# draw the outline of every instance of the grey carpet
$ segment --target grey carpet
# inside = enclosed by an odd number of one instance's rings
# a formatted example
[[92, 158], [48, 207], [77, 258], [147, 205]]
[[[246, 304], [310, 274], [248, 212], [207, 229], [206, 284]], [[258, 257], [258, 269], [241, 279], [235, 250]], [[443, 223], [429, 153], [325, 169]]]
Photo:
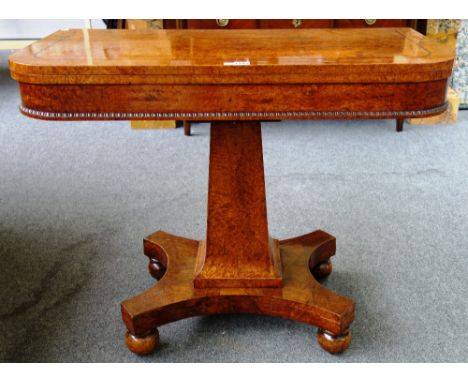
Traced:
[[289, 320], [251, 315], [231, 315], [191, 318], [160, 327], [161, 345], [153, 355], [141, 358], [129, 352], [123, 343], [124, 326], [120, 320], [119, 302], [154, 284], [147, 272], [147, 259], [142, 253], [142, 237], [159, 229], [194, 238], [203, 238], [205, 231], [209, 125], [195, 124], [193, 137], [184, 137], [181, 130], [131, 130], [128, 122], [52, 122], [29, 119], [18, 114], [19, 97], [16, 83], [9, 78], [5, 52], [1, 54], [0, 99], [0, 361], [200, 362], [263, 361], [294, 362], [467, 362], [468, 282], [468, 112], [461, 112], [458, 124], [406, 126], [404, 133], [396, 134], [394, 121], [313, 121], [265, 123], [263, 130], [269, 221], [271, 234], [282, 239], [321, 228], [337, 236], [337, 254], [334, 259], [334, 272], [325, 283], [328, 287], [357, 301], [352, 345], [341, 357], [322, 352], [315, 339], [315, 328]]

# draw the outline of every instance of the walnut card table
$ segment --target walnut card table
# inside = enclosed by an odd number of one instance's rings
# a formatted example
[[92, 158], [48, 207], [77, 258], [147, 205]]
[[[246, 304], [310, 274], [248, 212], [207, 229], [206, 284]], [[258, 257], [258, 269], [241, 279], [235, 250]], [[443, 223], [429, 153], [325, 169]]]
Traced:
[[30, 117], [52, 120], [179, 119], [211, 121], [207, 227], [206, 240], [197, 241], [158, 231], [144, 238], [144, 253], [149, 257], [149, 271], [159, 282], [142, 294], [121, 303], [122, 315], [127, 328], [126, 343], [131, 351], [142, 355], [152, 351], [159, 342], [158, 326], [191, 316], [227, 313], [251, 313], [278, 316], [304, 322], [318, 327], [318, 343], [330, 353], [342, 352], [350, 345], [351, 337], [350, 326], [354, 317], [354, 302], [323, 287], [319, 281], [332, 272], [330, 257], [336, 253], [335, 237], [320, 230], [294, 238], [279, 240], [270, 237], [268, 232], [260, 121], [298, 119], [402, 118], [434, 115], [445, 111], [447, 83], [452, 70], [453, 54], [443, 45], [408, 28], [386, 29], [249, 30], [166, 30], [143, 32], [123, 30], [61, 30], [10, 56], [11, 74], [19, 83], [22, 102], [20, 111]]

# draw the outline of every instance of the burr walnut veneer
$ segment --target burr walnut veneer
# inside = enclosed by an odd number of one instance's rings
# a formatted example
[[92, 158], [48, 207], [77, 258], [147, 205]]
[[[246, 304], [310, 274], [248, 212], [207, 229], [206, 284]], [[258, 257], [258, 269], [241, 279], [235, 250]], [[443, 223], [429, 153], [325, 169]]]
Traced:
[[445, 111], [447, 81], [451, 73], [453, 57], [445, 47], [409, 28], [384, 28], [380, 29], [242, 30], [168, 30], [141, 32], [125, 30], [69, 30], [59, 31], [10, 56], [11, 74], [19, 83], [22, 101], [21, 112], [30, 117], [55, 120], [176, 119], [211, 121], [207, 232], [206, 238], [200, 241], [183, 238], [159, 231], [144, 238], [144, 252], [149, 258], [149, 271], [159, 282], [147, 291], [122, 303], [122, 316], [128, 331], [125, 338], [129, 349], [140, 354], [152, 351], [159, 341], [158, 326], [195, 315], [229, 313], [251, 313], [280, 316], [318, 326], [318, 343], [333, 354], [345, 350], [351, 341], [350, 326], [354, 317], [354, 304], [351, 299], [338, 295], [323, 287], [318, 281], [332, 273], [330, 258], [335, 252], [335, 238], [320, 230], [291, 239], [279, 240], [270, 237], [268, 232], [260, 123], [267, 120], [290, 119], [407, 118], [433, 115]]

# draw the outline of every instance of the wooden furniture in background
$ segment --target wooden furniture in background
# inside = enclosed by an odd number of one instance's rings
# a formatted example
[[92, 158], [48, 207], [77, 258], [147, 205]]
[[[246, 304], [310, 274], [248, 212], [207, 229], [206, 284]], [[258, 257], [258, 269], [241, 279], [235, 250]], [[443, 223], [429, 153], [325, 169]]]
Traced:
[[408, 119], [408, 123], [413, 125], [430, 124], [448, 124], [457, 122], [460, 103], [460, 97], [453, 89], [449, 88], [447, 95], [447, 100], [448, 106], [446, 110], [442, 113], [431, 117], [423, 118], [412, 118]]
[[[141, 31], [154, 30], [163, 29], [163, 19], [126, 19], [124, 20], [118, 20], [118, 24], [117, 29], [125, 29]], [[176, 120], [143, 120], [145, 121], [137, 120], [132, 120], [130, 123], [132, 129], [143, 129], [176, 128], [177, 124]]]
[[453, 65], [453, 53], [444, 46], [409, 28], [388, 29], [324, 30], [170, 30], [146, 32], [123, 30], [76, 30], [60, 31], [10, 56], [11, 74], [19, 83], [22, 101], [21, 113], [35, 118], [55, 120], [174, 119], [211, 121], [207, 233], [206, 239], [200, 241], [183, 238], [159, 231], [144, 239], [144, 252], [149, 258], [149, 271], [159, 282], [147, 291], [122, 303], [122, 316], [128, 331], [125, 338], [130, 351], [142, 354], [152, 351], [159, 341], [158, 326], [195, 315], [227, 313], [252, 313], [278, 316], [300, 321], [317, 326], [319, 346], [332, 353], [344, 351], [351, 342], [350, 326], [354, 317], [354, 304], [352, 300], [334, 293], [319, 284], [320, 279], [329, 275], [332, 269], [330, 259], [336, 251], [335, 237], [319, 230], [293, 239], [277, 240], [269, 237], [266, 209], [260, 122], [281, 119], [300, 119], [401, 118], [436, 115], [446, 109], [446, 87]]
[[162, 26], [166, 29], [289, 29], [332, 28], [378, 28], [401, 27], [410, 27], [422, 33], [425, 33], [426, 24], [426, 20], [406, 19], [165, 19]]
[[[462, 60], [467, 60], [468, 55], [462, 53], [463, 42], [468, 40], [463, 37], [463, 31], [459, 39], [460, 28], [463, 20], [446, 19], [442, 20], [436, 19], [432, 19], [427, 22], [426, 36], [430, 38], [435, 39], [441, 43], [447, 45], [454, 53], [457, 56], [453, 74], [448, 91], [448, 108], [444, 113], [430, 118], [414, 118], [408, 119], [408, 123], [413, 125], [426, 124], [444, 124], [455, 123], [458, 119], [458, 113], [461, 102], [460, 97], [463, 93], [463, 87], [459, 87], [463, 80], [468, 84], [468, 77], [463, 69], [464, 64]], [[459, 51], [457, 53], [457, 46]]]
[[[272, 29], [293, 29], [316, 28], [377, 28], [400, 27], [410, 27], [424, 34], [426, 29], [427, 20], [405, 19], [180, 19], [176, 20], [162, 20], [164, 28], [173, 29]], [[183, 121], [184, 131], [185, 136], [191, 135], [191, 121]], [[399, 132], [403, 131], [404, 119], [396, 120], [396, 131]]]

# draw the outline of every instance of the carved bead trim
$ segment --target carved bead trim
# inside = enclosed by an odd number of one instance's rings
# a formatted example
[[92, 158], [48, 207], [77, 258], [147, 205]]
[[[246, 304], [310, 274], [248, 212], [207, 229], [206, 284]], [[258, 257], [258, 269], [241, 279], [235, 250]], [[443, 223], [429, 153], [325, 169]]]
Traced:
[[117, 112], [50, 112], [31, 109], [22, 105], [20, 107], [20, 111], [25, 114], [32, 117], [47, 119], [65, 120], [72, 119], [91, 119], [104, 120], [121, 119], [125, 120], [140, 119], [204, 119], [208, 120], [212, 119], [263, 118], [286, 119], [303, 118], [369, 118], [377, 118], [420, 117], [445, 111], [447, 107], [447, 102], [443, 105], [430, 109], [411, 111], [301, 111], [279, 112], [172, 112], [151, 112], [143, 113], [125, 112], [121, 113]]

